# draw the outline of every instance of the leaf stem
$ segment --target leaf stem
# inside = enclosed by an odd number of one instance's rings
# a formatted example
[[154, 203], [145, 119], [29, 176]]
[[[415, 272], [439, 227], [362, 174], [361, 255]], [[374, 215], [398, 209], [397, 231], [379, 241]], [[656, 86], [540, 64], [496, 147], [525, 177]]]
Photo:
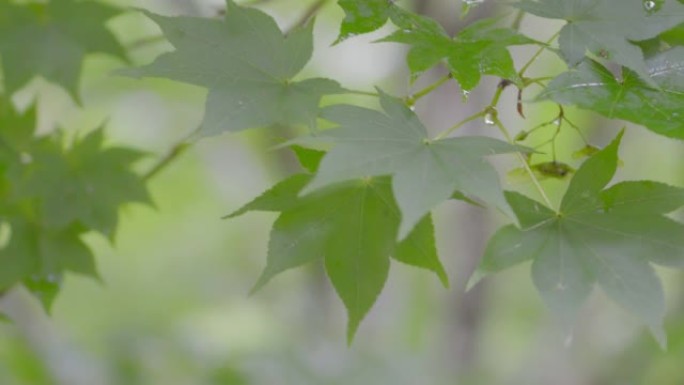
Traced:
[[291, 27], [287, 29], [285, 33], [286, 35], [290, 33], [294, 30], [303, 26], [313, 17], [317, 14], [320, 10], [329, 0], [318, 0], [309, 7], [305, 12], [299, 19], [298, 21], [294, 23]]
[[143, 175], [142, 179], [145, 183], [149, 181], [186, 151], [189, 148], [190, 144], [186, 142], [180, 142], [173, 146], [169, 153], [158, 161], [156, 165]]
[[142, 181], [147, 182], [157, 175], [160, 172], [171, 164], [187, 151], [191, 145], [193, 135], [200, 130], [201, 126], [199, 126], [189, 134], [182, 140], [175, 144], [167, 154], [167, 155], [163, 157], [149, 170], [142, 176]]
[[519, 76], [522, 77], [529, 68], [537, 59], [559, 35], [561, 31], [558, 31], [552, 35], [535, 53], [523, 66], [519, 72]]
[[416, 101], [429, 94], [447, 82], [452, 78], [451, 74], [449, 73], [438, 80], [415, 93], [405, 98], [405, 102], [409, 105], [413, 105]]
[[[543, 200], [546, 205], [550, 208], [555, 209], [554, 207], [538, 179], [530, 167], [527, 161], [520, 152], [515, 152], [521, 162], [523, 167], [530, 177], [535, 187], [539, 193]], [[493, 117], [495, 124], [499, 129], [506, 139], [510, 144], [515, 144], [513, 139], [508, 131], [498, 118], [499, 117]]]
[[515, 18], [512, 23], [511, 25], [511, 29], [513, 29], [517, 31], [520, 29], [520, 26], [525, 15], [525, 12], [521, 9], [519, 9], [516, 14]]
[[461, 127], [467, 123], [479, 118], [485, 115], [485, 110], [476, 113], [464, 119], [452, 126], [438, 134], [433, 140], [438, 140], [443, 139]]

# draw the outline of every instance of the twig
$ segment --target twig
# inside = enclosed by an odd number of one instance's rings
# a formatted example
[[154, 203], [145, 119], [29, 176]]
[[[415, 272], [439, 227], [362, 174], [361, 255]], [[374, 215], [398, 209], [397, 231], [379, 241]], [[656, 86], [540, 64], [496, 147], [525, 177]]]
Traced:
[[287, 30], [285, 33], [286, 35], [294, 30], [303, 26], [313, 17], [317, 14], [320, 10], [329, 0], [318, 0], [308, 8], [306, 12], [300, 17], [298, 21], [289, 28]]

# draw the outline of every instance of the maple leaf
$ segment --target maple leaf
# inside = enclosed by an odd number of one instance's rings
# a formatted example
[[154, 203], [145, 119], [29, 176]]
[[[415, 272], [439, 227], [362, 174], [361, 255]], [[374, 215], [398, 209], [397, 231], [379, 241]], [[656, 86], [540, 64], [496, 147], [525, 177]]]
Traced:
[[684, 56], [684, 47], [676, 47], [651, 57], [646, 63], [647, 72], [650, 77], [661, 89], [656, 89], [647, 84], [632, 71], [626, 70], [622, 81], [615, 79], [613, 74], [597, 62], [586, 60], [576, 68], [555, 78], [538, 97], [538, 99], [550, 99], [562, 104], [571, 104], [597, 112], [609, 118], [623, 119], [642, 125], [655, 132], [669, 137], [684, 138]]
[[404, 238], [419, 220], [438, 204], [452, 196], [458, 190], [469, 198], [488, 203], [513, 216], [502, 192], [496, 170], [482, 158], [488, 155], [525, 150], [524, 148], [486, 137], [464, 137], [430, 140], [424, 127], [416, 115], [399, 100], [381, 92], [380, 101], [384, 112], [348, 105], [337, 105], [324, 108], [321, 117], [339, 124], [339, 128], [322, 132], [317, 137], [299, 137], [294, 142], [330, 142], [336, 145], [325, 155], [315, 177], [302, 193], [306, 194], [322, 187], [343, 181], [368, 176], [393, 175], [392, 188], [402, 215], [399, 237]]
[[659, 280], [649, 262], [680, 268], [684, 266], [684, 225], [664, 216], [684, 204], [684, 189], [649, 181], [632, 181], [619, 183], [604, 189], [613, 177], [618, 163], [617, 152], [622, 133], [612, 143], [586, 160], [573, 177], [557, 212], [518, 193], [508, 192], [507, 198], [518, 217], [521, 228], [510, 225], [499, 230], [490, 240], [476, 277], [502, 270], [528, 260], [533, 260], [532, 269], [533, 280], [545, 303], [565, 322], [571, 320], [597, 282], [608, 296], [641, 319], [649, 328], [661, 344], [665, 345], [665, 335], [662, 325], [665, 309], [664, 294]]
[[34, 147], [34, 151], [28, 153], [31, 158], [31, 162], [24, 162], [15, 170], [16, 189], [15, 198], [34, 197], [39, 198], [41, 215], [48, 226], [61, 227], [77, 222], [106, 235], [112, 235], [118, 223], [118, 210], [122, 204], [130, 202], [149, 203], [150, 198], [142, 178], [131, 171], [131, 165], [142, 157], [142, 153], [134, 150], [119, 147], [103, 148], [103, 130], [96, 130], [77, 142], [65, 152], [59, 144], [47, 140], [39, 141]]
[[391, 0], [339, 0], [338, 5], [345, 11], [345, 17], [341, 23], [339, 36], [335, 42], [338, 43], [350, 37], [360, 34], [371, 32], [383, 26], [397, 8]]
[[61, 134], [39, 138], [34, 137], [35, 109], [31, 108], [23, 114], [15, 113], [11, 108], [0, 114], [0, 145], [5, 150], [0, 152], [0, 180], [5, 180], [6, 188], [0, 190], [0, 196], [5, 196], [0, 208], [20, 205], [22, 201], [36, 199], [40, 202], [38, 212], [41, 223], [53, 228], [65, 228], [76, 222], [110, 236], [117, 225], [119, 205], [129, 202], [149, 203], [150, 199], [143, 180], [131, 170], [131, 165], [143, 156], [139, 151], [117, 147], [103, 147], [103, 129], [96, 130], [76, 142], [67, 149], [63, 148]]
[[650, 81], [641, 49], [632, 42], [650, 39], [684, 22], [684, 4], [676, 0], [663, 0], [660, 5], [650, 10], [645, 7], [645, 2], [638, 0], [524, 0], [515, 5], [525, 11], [542, 17], [567, 20], [568, 22], [561, 30], [559, 38], [560, 50], [565, 60], [572, 66], [576, 65], [584, 58], [587, 50], [598, 56], [606, 56], [611, 60], [633, 70], [646, 81]]
[[91, 53], [106, 53], [126, 60], [125, 51], [113, 35], [104, 25], [106, 21], [120, 14], [121, 11], [106, 5], [94, 2], [67, 0], [51, 0], [47, 4], [33, 3], [26, 5], [16, 5], [6, 0], [1, 0], [0, 5], [0, 52], [4, 74], [4, 85], [7, 93], [12, 94], [37, 75], [41, 76], [64, 87], [74, 99], [78, 100], [78, 83], [84, 57]]
[[482, 74], [497, 76], [510, 80], [520, 85], [521, 81], [507, 47], [514, 45], [537, 44], [539, 43], [508, 28], [496, 27], [494, 19], [484, 19], [473, 23], [459, 32], [455, 37], [451, 38], [435, 20], [405, 11], [396, 11], [392, 20], [400, 29], [379, 41], [404, 43], [411, 46], [407, 59], [408, 64], [414, 78], [421, 73], [431, 68], [446, 58], [446, 66], [464, 91], [469, 91], [478, 85]]
[[7, 245], [0, 250], [0, 291], [11, 287], [19, 282], [24, 282], [31, 291], [40, 298], [44, 306], [48, 311], [56, 294], [62, 274], [66, 271], [70, 271], [89, 276], [97, 276], [93, 254], [80, 238], [84, 230], [77, 226], [73, 226], [63, 229], [54, 229], [46, 228], [15, 215], [8, 219], [8, 224], [11, 229], [11, 236]]
[[344, 92], [338, 83], [332, 80], [320, 78], [292, 81], [310, 59], [313, 48], [312, 23], [285, 36], [271, 17], [258, 10], [239, 6], [228, 0], [225, 21], [191, 17], [167, 17], [146, 12], [147, 16], [158, 24], [166, 37], [177, 50], [162, 55], [151, 64], [138, 68], [122, 70], [120, 74], [138, 77], [162, 77], [189, 83], [209, 89], [205, 109], [205, 114], [199, 136], [215, 135], [227, 131], [234, 131], [278, 124], [286, 125], [299, 124], [311, 125], [315, 122], [319, 101], [323, 95]]
[[324, 258], [327, 272], [335, 289], [347, 308], [349, 316], [348, 337], [350, 343], [359, 324], [371, 307], [382, 290], [389, 271], [390, 257], [407, 264], [428, 269], [436, 273], [444, 284], [448, 285], [448, 278], [439, 260], [435, 246], [434, 230], [430, 216], [425, 216], [403, 242], [396, 241], [400, 215], [390, 189], [389, 177], [357, 180], [323, 189], [304, 197], [299, 196], [300, 191], [311, 179], [311, 175], [300, 174], [288, 178], [229, 216], [234, 217], [249, 211], [275, 211], [280, 213], [272, 228], [268, 248], [268, 263], [253, 290], [258, 290], [272, 278], [281, 272]]

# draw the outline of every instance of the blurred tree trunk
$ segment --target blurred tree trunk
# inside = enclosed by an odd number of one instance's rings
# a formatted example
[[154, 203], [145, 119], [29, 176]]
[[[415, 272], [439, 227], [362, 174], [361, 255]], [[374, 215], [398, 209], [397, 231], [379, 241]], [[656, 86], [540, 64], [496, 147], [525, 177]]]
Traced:
[[[479, 262], [489, 231], [489, 225], [486, 212], [479, 208], [468, 205], [461, 205], [454, 216], [448, 220], [448, 228], [439, 232], [444, 236], [447, 231], [450, 244], [446, 248], [450, 254], [444, 258], [450, 265], [448, 269], [452, 273], [450, 278], [454, 283], [448, 303], [449, 311], [445, 313], [447, 318], [444, 323], [448, 326], [445, 350], [442, 356], [449, 362], [443, 362], [443, 367], [449, 368], [449, 381], [460, 384], [467, 383], [479, 366], [478, 360], [480, 331], [486, 303], [486, 285], [481, 284], [465, 294], [465, 285], [468, 278]], [[480, 88], [491, 92], [473, 93], [468, 103], [462, 103], [462, 92], [451, 82], [449, 87], [442, 87], [426, 98], [426, 104], [418, 109], [419, 114], [423, 115], [428, 122], [428, 126], [449, 126], [462, 118], [478, 112], [480, 107], [488, 103], [487, 99], [497, 84], [496, 80], [488, 80], [483, 82]], [[459, 19], [457, 9], [444, 9], [445, 6], [460, 6], [460, 4], [446, 4], [442, 1], [426, 1], [416, 1], [416, 12], [438, 20], [452, 36], [464, 27], [466, 21]], [[486, 5], [472, 10], [468, 20], [485, 17], [494, 10]], [[433, 70], [431, 82], [447, 73], [441, 68], [439, 73]], [[458, 110], [457, 117], [452, 116], [454, 109]]]

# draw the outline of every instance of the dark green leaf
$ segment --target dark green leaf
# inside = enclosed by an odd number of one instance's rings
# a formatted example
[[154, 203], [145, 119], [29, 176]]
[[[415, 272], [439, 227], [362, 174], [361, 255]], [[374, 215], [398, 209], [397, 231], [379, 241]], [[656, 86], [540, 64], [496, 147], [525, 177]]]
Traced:
[[225, 21], [188, 17], [168, 17], [147, 13], [161, 28], [167, 38], [176, 50], [161, 56], [153, 63], [140, 68], [124, 70], [122, 74], [138, 77], [146, 76], [167, 78], [200, 86], [209, 89], [200, 136], [215, 135], [227, 131], [234, 131], [278, 124], [288, 125], [297, 124], [312, 125], [315, 121], [320, 99], [323, 95], [342, 92], [342, 88], [335, 81], [319, 78], [291, 81], [310, 59], [313, 47], [312, 22], [285, 37], [272, 18], [259, 10], [239, 6], [228, 0]]
[[406, 239], [400, 242], [393, 256], [396, 260], [413, 266], [427, 269], [436, 273], [445, 287], [448, 287], [449, 283], [448, 276], [439, 259], [434, 239], [434, 227], [430, 216], [426, 216], [418, 223], [414, 229]]
[[562, 104], [571, 104], [595, 111], [607, 117], [627, 120], [642, 125], [655, 132], [669, 137], [684, 138], [684, 79], [684, 47], [677, 47], [655, 56], [647, 61], [647, 70], [653, 80], [660, 86], [660, 90], [654, 89], [646, 84], [631, 71], [626, 70], [622, 81], [617, 80], [609, 71], [595, 61], [584, 61], [575, 69], [561, 75], [554, 79], [540, 95], [538, 99], [549, 99]]
[[434, 271], [446, 285], [447, 277], [436, 253], [432, 224], [429, 216], [423, 219], [412, 233], [400, 244], [396, 240], [399, 223], [399, 211], [392, 195], [388, 178], [358, 180], [325, 188], [300, 198], [299, 191], [312, 176], [306, 175], [296, 175], [282, 182], [243, 208], [237, 211], [235, 215], [251, 210], [281, 211], [272, 229], [269, 243], [268, 264], [253, 290], [259, 289], [278, 273], [324, 257], [327, 272], [337, 292], [342, 299], [349, 313], [349, 325], [348, 334], [350, 341], [360, 322], [372, 306], [383, 287], [389, 270], [390, 256], [405, 263]]
[[4, 73], [4, 83], [7, 93], [11, 94], [23, 86], [36, 75], [41, 76], [64, 87], [73, 97], [77, 98], [79, 78], [84, 57], [88, 53], [105, 53], [125, 59], [125, 52], [113, 35], [105, 26], [106, 21], [118, 15], [120, 11], [100, 3], [84, 1], [62, 0], [51, 0], [47, 4], [33, 3], [26, 5], [16, 5], [4, 0], [0, 4], [0, 51]]
[[355, 35], [367, 33], [376, 30], [384, 25], [396, 7], [391, 0], [340, 0], [338, 3], [345, 13], [345, 17], [341, 25], [339, 35], [336, 42], [340, 42]]
[[567, 322], [572, 318], [595, 284], [599, 284], [608, 296], [641, 319], [651, 330], [661, 344], [666, 343], [662, 324], [665, 311], [664, 295], [660, 282], [649, 262], [684, 268], [684, 226], [663, 215], [684, 205], [684, 189], [646, 181], [619, 183], [604, 190], [614, 174], [618, 163], [617, 153], [620, 136], [607, 147], [591, 156], [575, 174], [562, 201], [559, 214], [518, 193], [507, 193], [508, 200], [518, 216], [522, 228], [507, 226], [498, 231], [489, 243], [479, 270], [480, 274], [495, 272], [527, 260], [533, 260], [532, 271], [533, 279], [544, 300], [554, 312]]
[[317, 170], [322, 159], [326, 152], [306, 148], [300, 146], [294, 145], [291, 147], [302, 167], [310, 172], [315, 173]]

